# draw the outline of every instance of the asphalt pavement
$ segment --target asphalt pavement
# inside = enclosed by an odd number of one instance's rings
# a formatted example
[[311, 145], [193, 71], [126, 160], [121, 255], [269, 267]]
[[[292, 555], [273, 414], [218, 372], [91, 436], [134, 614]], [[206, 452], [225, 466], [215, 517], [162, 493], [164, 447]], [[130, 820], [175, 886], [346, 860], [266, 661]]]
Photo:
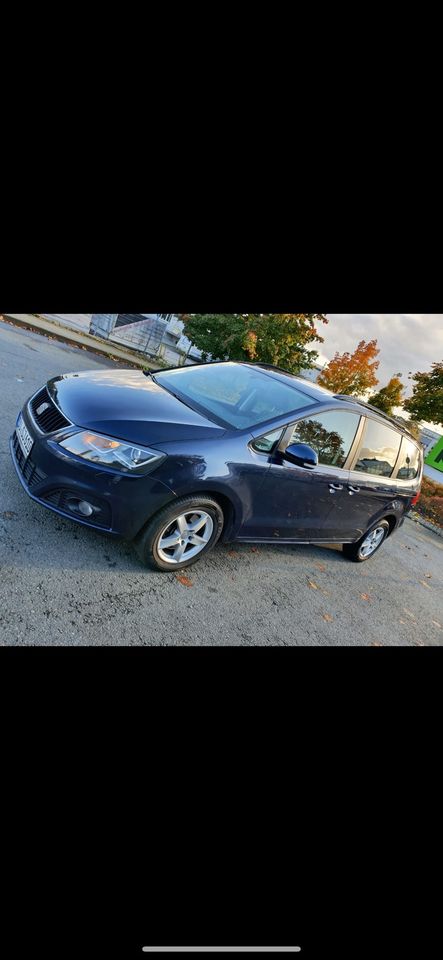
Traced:
[[409, 519], [372, 559], [361, 565], [346, 561], [338, 547], [221, 544], [212, 554], [180, 575], [148, 571], [139, 562], [131, 545], [62, 519], [30, 500], [22, 489], [10, 459], [8, 441], [23, 402], [50, 377], [65, 372], [115, 367], [114, 361], [0, 322], [0, 376], [2, 399], [0, 406], [0, 644], [5, 645], [387, 645], [443, 645], [443, 539]]

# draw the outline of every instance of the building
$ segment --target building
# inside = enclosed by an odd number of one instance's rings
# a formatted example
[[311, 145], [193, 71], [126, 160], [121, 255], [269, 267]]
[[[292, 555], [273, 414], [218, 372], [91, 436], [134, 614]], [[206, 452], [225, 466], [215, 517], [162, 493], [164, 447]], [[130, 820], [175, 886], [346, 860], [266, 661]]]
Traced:
[[184, 323], [174, 314], [156, 314], [91, 314], [90, 333], [130, 347], [153, 357], [159, 357], [171, 365], [178, 365], [182, 363], [195, 363], [201, 358], [201, 352], [183, 335]]
[[441, 438], [440, 434], [427, 428], [422, 428], [420, 432], [420, 439], [424, 447], [424, 452], [425, 456], [430, 452], [435, 445]]

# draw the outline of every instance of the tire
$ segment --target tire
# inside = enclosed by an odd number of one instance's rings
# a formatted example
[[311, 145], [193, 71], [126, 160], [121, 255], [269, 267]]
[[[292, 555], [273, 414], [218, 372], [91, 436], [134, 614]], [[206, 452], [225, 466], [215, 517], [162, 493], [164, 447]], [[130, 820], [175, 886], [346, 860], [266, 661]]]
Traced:
[[[178, 499], [164, 508], [150, 520], [134, 542], [135, 549], [140, 559], [146, 566], [159, 570], [173, 572], [186, 568], [199, 560], [213, 548], [219, 539], [223, 529], [224, 517], [221, 507], [212, 497], [195, 495]], [[197, 530], [192, 533], [193, 526]]]
[[343, 553], [350, 561], [362, 563], [371, 558], [384, 542], [390, 531], [390, 527], [387, 520], [381, 520], [370, 528], [357, 543], [349, 544], [343, 544]]

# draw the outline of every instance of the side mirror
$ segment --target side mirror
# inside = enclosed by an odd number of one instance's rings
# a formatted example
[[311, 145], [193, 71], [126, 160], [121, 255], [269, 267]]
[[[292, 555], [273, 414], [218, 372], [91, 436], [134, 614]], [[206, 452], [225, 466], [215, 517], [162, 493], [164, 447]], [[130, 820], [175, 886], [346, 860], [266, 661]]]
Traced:
[[311, 469], [315, 468], [318, 464], [318, 455], [309, 445], [297, 443], [299, 444], [290, 444], [282, 454], [283, 459], [285, 459], [295, 464], [300, 467]]

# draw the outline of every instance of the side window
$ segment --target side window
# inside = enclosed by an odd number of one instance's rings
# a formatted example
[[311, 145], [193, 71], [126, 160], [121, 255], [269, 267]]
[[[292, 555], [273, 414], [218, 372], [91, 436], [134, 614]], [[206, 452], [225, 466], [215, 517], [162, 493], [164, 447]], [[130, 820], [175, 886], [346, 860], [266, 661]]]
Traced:
[[404, 437], [402, 443], [399, 464], [399, 468], [397, 474], [397, 478], [401, 480], [408, 480], [415, 479], [418, 475], [420, 464], [420, 455], [418, 447], [411, 441]]
[[283, 430], [280, 427], [279, 429], [258, 438], [250, 445], [257, 451], [263, 453], [271, 453], [278, 443], [282, 435]]
[[290, 440], [290, 444], [302, 443], [307, 444], [317, 453], [320, 464], [331, 465], [338, 467], [343, 467], [353, 443], [360, 419], [360, 415], [349, 411], [334, 410], [301, 420], [296, 423]]
[[353, 469], [362, 472], [388, 478], [392, 474], [399, 450], [402, 437], [397, 431], [374, 420], [368, 418], [365, 432], [359, 454], [359, 458]]

